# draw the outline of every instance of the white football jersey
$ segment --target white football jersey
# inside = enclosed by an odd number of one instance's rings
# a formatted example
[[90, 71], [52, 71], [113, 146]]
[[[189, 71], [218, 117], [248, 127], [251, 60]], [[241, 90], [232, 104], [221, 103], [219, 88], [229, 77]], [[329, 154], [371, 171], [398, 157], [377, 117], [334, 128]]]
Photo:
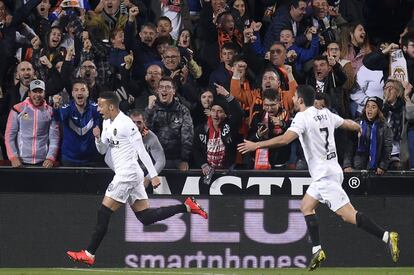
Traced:
[[309, 172], [314, 182], [315, 180], [334, 174], [342, 174], [342, 169], [338, 162], [334, 136], [334, 130], [342, 125], [344, 121], [344, 119], [325, 108], [321, 109], [317, 109], [314, 107], [308, 107], [305, 111], [297, 113], [292, 122], [291, 126], [288, 130], [292, 131], [298, 134], [304, 153], [308, 166]]
[[101, 142], [97, 144], [98, 151], [102, 154], [106, 152], [105, 161], [109, 167], [113, 170], [118, 178], [123, 181], [135, 181], [143, 179], [143, 172], [138, 163], [138, 155], [146, 167], [151, 178], [157, 175], [151, 159], [145, 149], [140, 132], [131, 119], [123, 113], [121, 111], [113, 121], [107, 119], [103, 121], [103, 128], [101, 136]]

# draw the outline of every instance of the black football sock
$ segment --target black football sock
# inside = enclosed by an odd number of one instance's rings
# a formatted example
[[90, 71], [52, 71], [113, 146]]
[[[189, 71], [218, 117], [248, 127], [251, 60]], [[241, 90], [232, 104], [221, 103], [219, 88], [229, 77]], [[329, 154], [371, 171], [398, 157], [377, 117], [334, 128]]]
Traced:
[[383, 239], [384, 233], [386, 233], [386, 231], [378, 225], [371, 219], [361, 212], [357, 212], [356, 217], [356, 221], [357, 227], [358, 227], [371, 234], [379, 238], [379, 239]]
[[310, 236], [312, 243], [313, 247], [315, 247], [320, 246], [319, 233], [319, 221], [315, 213], [310, 215], [306, 215], [305, 217], [306, 225], [307, 223], [308, 232]]
[[100, 206], [102, 207], [98, 210], [97, 215], [97, 223], [94, 229], [94, 231], [92, 235], [91, 240], [87, 249], [88, 252], [94, 255], [105, 235], [107, 231], [111, 215], [114, 212], [110, 209], [103, 205]]
[[145, 225], [149, 225], [158, 221], [166, 219], [176, 214], [181, 213], [186, 213], [187, 209], [185, 205], [184, 204], [180, 204], [178, 205], [174, 205], [165, 207], [155, 208], [148, 208], [144, 210], [136, 212], [135, 211], [136, 218], [140, 221]]

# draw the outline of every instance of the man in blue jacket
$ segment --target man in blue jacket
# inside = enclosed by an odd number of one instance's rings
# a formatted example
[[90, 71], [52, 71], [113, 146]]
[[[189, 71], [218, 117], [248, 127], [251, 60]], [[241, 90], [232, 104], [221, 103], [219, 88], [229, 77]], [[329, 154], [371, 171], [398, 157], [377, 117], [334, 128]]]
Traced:
[[63, 127], [63, 137], [61, 151], [61, 161], [63, 166], [72, 166], [76, 167], [85, 166], [98, 166], [101, 161], [100, 156], [96, 149], [94, 136], [92, 131], [94, 127], [101, 125], [101, 117], [97, 109], [96, 103], [93, 103], [88, 100], [89, 93], [87, 84], [84, 80], [78, 79], [73, 82], [72, 91], [72, 99], [68, 105], [60, 106], [60, 95], [53, 96], [54, 108], [54, 118], [61, 123]]

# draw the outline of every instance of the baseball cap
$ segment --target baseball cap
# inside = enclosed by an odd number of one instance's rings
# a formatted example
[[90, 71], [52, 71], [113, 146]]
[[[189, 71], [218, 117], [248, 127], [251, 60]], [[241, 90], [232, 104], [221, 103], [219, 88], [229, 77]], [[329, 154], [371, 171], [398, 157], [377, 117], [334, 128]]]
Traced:
[[369, 97], [367, 100], [365, 105], [370, 101], [375, 102], [380, 110], [382, 110], [383, 106], [383, 100], [380, 98], [376, 96], [372, 96], [374, 97]]
[[31, 81], [30, 86], [30, 91], [32, 91], [36, 89], [40, 89], [45, 90], [45, 83], [41, 80], [36, 79], [36, 80]]

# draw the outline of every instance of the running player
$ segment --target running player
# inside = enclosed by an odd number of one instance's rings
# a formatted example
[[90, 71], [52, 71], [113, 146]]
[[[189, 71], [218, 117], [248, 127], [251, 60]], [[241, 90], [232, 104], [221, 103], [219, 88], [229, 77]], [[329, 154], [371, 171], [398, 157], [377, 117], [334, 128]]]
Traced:
[[393, 261], [397, 262], [399, 256], [398, 241], [398, 233], [386, 231], [363, 213], [355, 210], [342, 187], [343, 175], [342, 169], [338, 163], [334, 137], [334, 130], [339, 127], [348, 130], [361, 132], [360, 125], [351, 120], [346, 120], [332, 113], [326, 108], [318, 109], [314, 107], [315, 91], [311, 86], [301, 85], [293, 98], [295, 110], [298, 111], [289, 129], [282, 135], [268, 140], [255, 143], [247, 140], [238, 145], [238, 149], [242, 154], [253, 151], [259, 148], [284, 146], [299, 137], [308, 165], [312, 181], [302, 201], [301, 210], [305, 219], [313, 246], [312, 250], [313, 256], [309, 265], [309, 270], [313, 270], [319, 267], [326, 257], [319, 240], [319, 225], [315, 210], [319, 202], [324, 203], [344, 220], [383, 240], [389, 247]]
[[141, 134], [136, 126], [130, 118], [118, 109], [120, 100], [116, 94], [112, 92], [105, 92], [100, 94], [98, 101], [98, 110], [104, 119], [102, 136], [98, 127], [93, 129], [97, 149], [101, 154], [105, 154], [105, 161], [110, 168], [115, 172], [115, 176], [107, 189], [100, 208], [97, 214], [97, 222], [89, 244], [86, 250], [82, 250], [78, 252], [68, 251], [67, 254], [72, 260], [82, 262], [92, 266], [95, 261], [95, 253], [104, 237], [106, 233], [111, 215], [124, 204], [128, 202], [139, 221], [146, 225], [168, 218], [178, 213], [183, 213], [188, 212], [200, 215], [207, 220], [207, 214], [198, 204], [193, 198], [187, 198], [183, 204], [150, 209], [148, 198], [144, 185], [144, 174], [138, 163], [137, 154], [147, 169], [150, 176], [152, 187], [157, 188], [160, 184], [160, 180], [149, 156], [144, 147]]

